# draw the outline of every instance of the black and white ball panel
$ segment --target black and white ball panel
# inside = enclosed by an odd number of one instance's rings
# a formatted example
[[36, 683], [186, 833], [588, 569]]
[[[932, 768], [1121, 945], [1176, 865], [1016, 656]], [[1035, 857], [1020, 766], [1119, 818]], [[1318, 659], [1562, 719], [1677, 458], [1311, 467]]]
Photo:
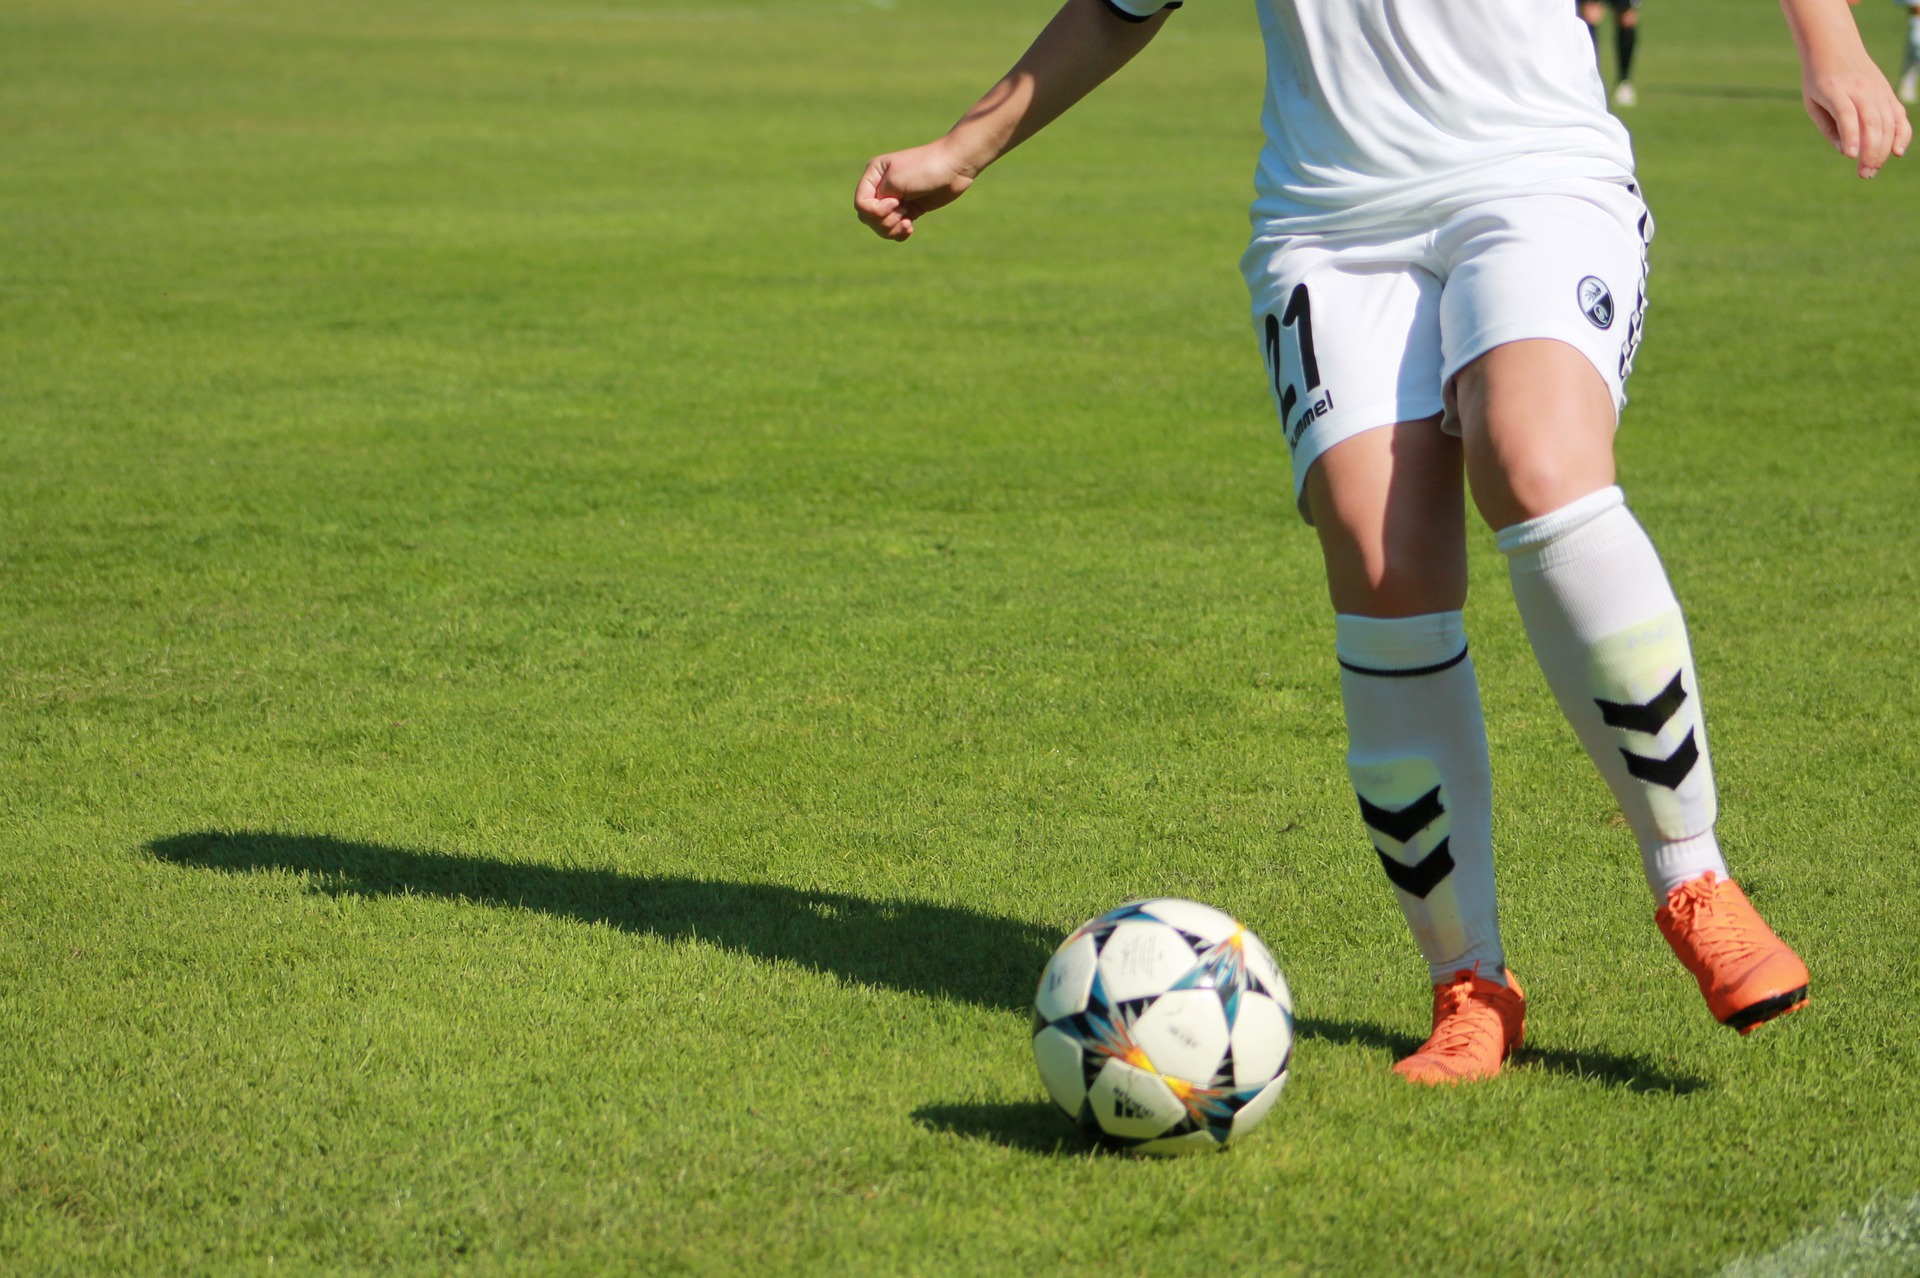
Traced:
[[1123, 920], [1107, 936], [1099, 951], [1098, 970], [1108, 1002], [1120, 1003], [1161, 995], [1197, 964], [1199, 956], [1182, 932], [1153, 918]]
[[1056, 952], [1043, 973], [1035, 999], [1035, 1012], [1045, 1022], [1052, 1022], [1085, 1010], [1095, 977], [1099, 954], [1097, 938], [1083, 928], [1068, 939]]
[[1284, 1071], [1290, 1057], [1293, 1043], [1292, 1018], [1277, 999], [1249, 992], [1241, 997], [1231, 1034], [1231, 1057], [1234, 1087], [1259, 1086]]
[[1259, 939], [1225, 913], [1194, 902], [1161, 899], [1130, 903], [1088, 922], [1063, 941], [1043, 973], [1034, 1001], [1034, 1053], [1048, 1095], [1082, 1127], [1099, 1138], [1145, 1152], [1170, 1153], [1222, 1146], [1255, 1125], [1271, 1106], [1286, 1078], [1293, 1042], [1290, 994], [1276, 963]]

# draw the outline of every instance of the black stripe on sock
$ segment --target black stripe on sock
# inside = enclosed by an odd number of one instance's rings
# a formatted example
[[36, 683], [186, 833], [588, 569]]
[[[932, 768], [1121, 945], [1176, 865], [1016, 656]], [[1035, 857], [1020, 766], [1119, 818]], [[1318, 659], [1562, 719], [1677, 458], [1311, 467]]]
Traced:
[[1402, 809], [1388, 809], [1372, 803], [1363, 795], [1356, 794], [1364, 822], [1371, 828], [1404, 845], [1446, 812], [1441, 796], [1441, 787], [1437, 786]]
[[1463, 662], [1468, 657], [1468, 648], [1464, 647], [1456, 656], [1439, 663], [1423, 667], [1407, 669], [1381, 669], [1359, 666], [1337, 657], [1339, 665], [1347, 671], [1362, 675], [1387, 678], [1409, 678], [1437, 673], [1451, 668]]
[[1443, 838], [1431, 853], [1416, 864], [1408, 865], [1393, 858], [1376, 846], [1375, 850], [1387, 875], [1394, 886], [1414, 897], [1424, 900], [1455, 869], [1455, 863], [1450, 854], [1449, 839]]
[[1686, 737], [1669, 757], [1642, 756], [1621, 748], [1628, 772], [1637, 779], [1673, 790], [1683, 783], [1699, 760], [1700, 754], [1694, 732], [1691, 728]]
[[1653, 735], [1658, 734], [1688, 699], [1683, 685], [1682, 672], [1677, 672], [1661, 692], [1641, 703], [1614, 702], [1599, 698], [1594, 699], [1607, 726]]

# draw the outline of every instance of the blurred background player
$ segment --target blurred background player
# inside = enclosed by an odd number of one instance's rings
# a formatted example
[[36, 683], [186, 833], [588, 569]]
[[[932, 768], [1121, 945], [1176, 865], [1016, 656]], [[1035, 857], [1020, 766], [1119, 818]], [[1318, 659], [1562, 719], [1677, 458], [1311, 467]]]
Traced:
[[[1465, 632], [1468, 492], [1508, 560], [1514, 598], [1546, 682], [1634, 830], [1660, 931], [1696, 981], [1713, 1017], [1743, 1033], [1805, 1004], [1809, 973], [1730, 879], [1714, 833], [1717, 804], [1700, 696], [1684, 620], [1656, 551], [1615, 484], [1613, 437], [1640, 334], [1651, 220], [1634, 179], [1630, 138], [1614, 116], [1575, 11], [1543, 0], [1257, 0], [1269, 69], [1251, 242], [1241, 261], [1292, 466], [1295, 502], [1321, 541], [1349, 746], [1345, 762], [1366, 831], [1422, 955], [1433, 998], [1431, 1037], [1394, 1069], [1411, 1083], [1450, 1083], [1496, 1075], [1524, 1032], [1525, 997], [1506, 966], [1495, 901], [1487, 730]], [[962, 197], [985, 169], [1092, 91], [1148, 44], [1180, 0], [1067, 0], [1025, 55], [939, 139], [871, 159], [856, 185], [855, 212], [880, 237], [904, 242], [922, 218]], [[1907, 148], [1912, 129], [1886, 78], [1867, 54], [1845, 0], [1780, 0], [1801, 61], [1807, 112], [1864, 179]], [[1061, 219], [1114, 214], [1063, 206]], [[1137, 340], [1127, 316], [1105, 323]]]
[[1909, 2], [1905, 0], [1894, 0], [1907, 13], [1908, 21], [1903, 67], [1898, 90], [1900, 98], [1908, 104], [1920, 104], [1920, 2]]
[[1600, 34], [1607, 11], [1611, 9], [1615, 18], [1615, 43], [1617, 80], [1612, 100], [1619, 106], [1630, 107], [1636, 105], [1637, 97], [1631, 78], [1631, 70], [1637, 40], [1640, 0], [1581, 0], [1579, 11], [1591, 34], [1596, 60], [1600, 54]]

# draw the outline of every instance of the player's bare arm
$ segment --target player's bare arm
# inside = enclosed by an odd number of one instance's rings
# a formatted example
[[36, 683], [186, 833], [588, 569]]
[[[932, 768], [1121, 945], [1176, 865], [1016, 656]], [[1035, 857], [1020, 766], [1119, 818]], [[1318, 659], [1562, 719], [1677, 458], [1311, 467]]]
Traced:
[[1866, 51], [1845, 0], [1780, 0], [1801, 59], [1804, 106], [1818, 128], [1841, 153], [1854, 160], [1861, 178], [1873, 177], [1891, 156], [1904, 156], [1912, 137], [1912, 126], [1891, 85]]
[[887, 240], [903, 241], [912, 235], [916, 218], [955, 201], [985, 168], [1059, 116], [1121, 68], [1150, 41], [1168, 17], [1164, 10], [1142, 21], [1125, 20], [1101, 0], [1068, 0], [1014, 67], [940, 139], [915, 147], [871, 159], [857, 185], [855, 207], [860, 220]]

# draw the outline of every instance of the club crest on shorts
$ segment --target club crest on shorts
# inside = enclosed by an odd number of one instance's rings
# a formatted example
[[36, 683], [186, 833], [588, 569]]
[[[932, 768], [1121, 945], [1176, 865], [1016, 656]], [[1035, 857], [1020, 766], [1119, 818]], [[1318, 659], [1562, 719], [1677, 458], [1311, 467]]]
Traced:
[[1593, 276], [1588, 276], [1580, 280], [1577, 291], [1578, 302], [1583, 313], [1596, 327], [1604, 330], [1610, 327], [1615, 315], [1615, 305], [1610, 289], [1602, 280]]

